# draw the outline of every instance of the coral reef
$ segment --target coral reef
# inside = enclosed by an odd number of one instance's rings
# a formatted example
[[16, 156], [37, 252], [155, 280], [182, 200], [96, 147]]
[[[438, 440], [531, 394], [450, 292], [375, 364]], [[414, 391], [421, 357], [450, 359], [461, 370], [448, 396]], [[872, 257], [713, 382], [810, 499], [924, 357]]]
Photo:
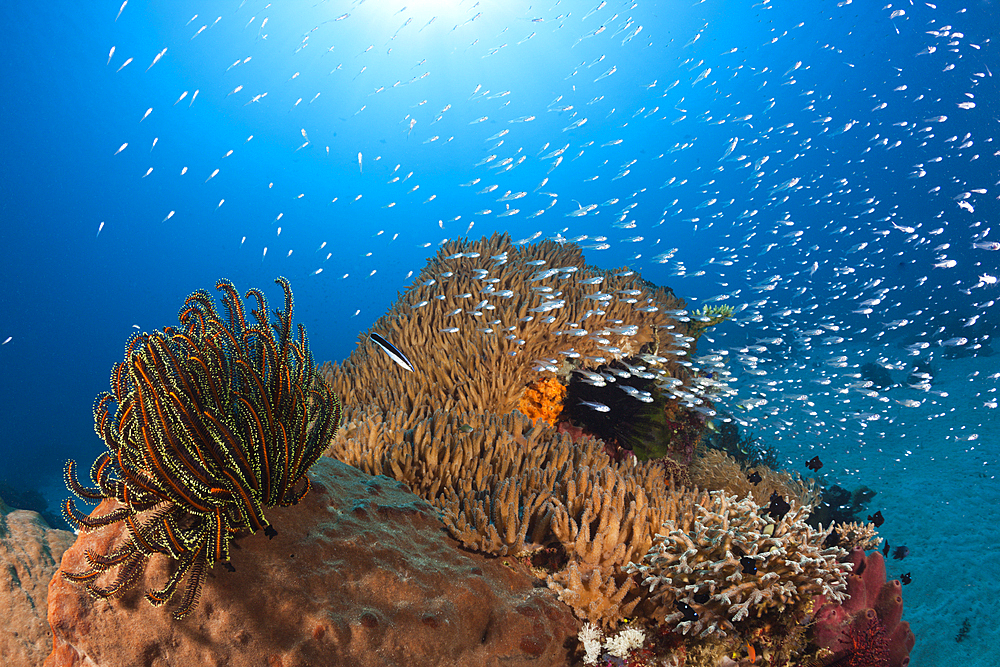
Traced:
[[[445, 245], [374, 331], [413, 356], [412, 371], [387, 362], [366, 337], [348, 360], [315, 371], [302, 327], [291, 335], [291, 291], [284, 279], [285, 305], [272, 325], [260, 291], [250, 325], [235, 287], [222, 280], [224, 320], [204, 290], [187, 298], [178, 328], [134, 337], [95, 408], [95, 426], [109, 448], [91, 468], [92, 489], [79, 484], [69, 463], [66, 482], [80, 497], [102, 502], [89, 518], [67, 501], [64, 512], [83, 531], [49, 588], [49, 618], [56, 640], [46, 666], [141, 664], [161, 660], [202, 663], [224, 651], [229, 664], [384, 664], [385, 655], [408, 665], [510, 664], [687, 665], [799, 664], [904, 666], [908, 638], [896, 589], [882, 587], [869, 610], [863, 590], [878, 572], [830, 543], [834, 528], [815, 529], [805, 522], [820, 496], [816, 483], [698, 447], [729, 418], [715, 415], [714, 399], [728, 391], [724, 355], [693, 356], [699, 333], [732, 315], [731, 309], [707, 309], [688, 318], [681, 301], [625, 269], [609, 272], [586, 266], [578, 247], [552, 243], [515, 247], [505, 235]], [[864, 545], [877, 539], [869, 526], [844, 524], [837, 530], [840, 542]], [[165, 603], [187, 582], [174, 619], [140, 602]], [[336, 390], [350, 397], [342, 429]]]
[[[417, 667], [566, 667], [564, 642], [573, 641], [579, 625], [570, 612], [513, 559], [488, 558], [462, 549], [442, 529], [435, 510], [392, 479], [372, 476], [324, 456], [308, 473], [314, 488], [296, 507], [276, 507], [267, 513], [281, 533], [270, 541], [259, 533], [240, 540], [235, 572], [217, 569], [206, 578], [201, 602], [181, 624], [143, 602], [140, 589], [157, 586], [169, 576], [168, 562], [156, 559], [145, 571], [142, 585], [126, 593], [120, 601], [92, 600], [82, 588], [56, 576], [49, 589], [49, 614], [55, 647], [45, 667], [107, 667], [225, 665], [232, 667], [288, 666]], [[84, 534], [63, 558], [64, 568], [83, 567], [87, 552], [129, 539], [127, 527], [121, 522], [99, 532]], [[115, 500], [105, 500], [102, 511], [117, 505]]]
[[[674, 467], [657, 462], [611, 461], [601, 441], [586, 437], [578, 441], [514, 412], [527, 386], [551, 378], [579, 375], [642, 406], [641, 396], [629, 396], [596, 370], [636, 356], [645, 364], [642, 369], [622, 363], [615, 378], [634, 374], [645, 382], [662, 378], [675, 393], [696, 374], [686, 356], [694, 339], [686, 335], [682, 303], [666, 289], [656, 288], [627, 269], [609, 273], [585, 265], [579, 247], [548, 242], [516, 248], [504, 235], [445, 245], [387, 315], [372, 328], [402, 349], [420, 349], [425, 356], [411, 373], [389, 366], [364, 343], [342, 365], [324, 365], [323, 373], [340, 393], [351, 396], [344, 429], [332, 442], [328, 453], [371, 474], [386, 474], [409, 484], [414, 492], [440, 508], [451, 533], [468, 547], [498, 555], [532, 555], [545, 561], [547, 582], [583, 619], [614, 625], [640, 601], [632, 579], [622, 568], [647, 552], [672, 492], [669, 486]], [[475, 307], [454, 318], [456, 307], [479, 300]], [[696, 406], [694, 393], [685, 393], [684, 400]]]
[[[206, 573], [217, 562], [228, 563], [235, 538], [262, 529], [270, 536], [276, 534], [264, 514], [264, 508], [296, 504], [310, 490], [306, 471], [319, 457], [341, 420], [339, 399], [316, 372], [302, 325], [296, 339], [292, 326], [292, 292], [286, 279], [278, 278], [284, 293], [284, 309], [276, 311], [277, 322], [270, 322], [263, 292], [251, 288], [246, 297], [255, 297], [254, 323], [248, 322], [240, 296], [229, 281], [218, 281], [227, 320], [220, 317], [209, 294], [201, 289], [187, 298], [179, 316], [181, 327], [134, 335], [127, 343], [125, 361], [113, 366], [112, 392], [99, 395], [94, 410], [96, 431], [108, 447], [89, 470], [94, 487], [83, 487], [76, 479], [74, 461], [67, 462], [65, 477], [69, 489], [88, 502], [116, 498], [121, 504], [103, 514], [82, 515], [69, 498], [63, 507], [66, 519], [85, 533], [124, 521], [130, 537], [107, 552], [89, 552], [83, 570], [62, 569], [63, 577], [83, 584], [95, 598], [118, 597], [138, 582], [151, 557], [158, 553], [177, 564], [164, 586], [147, 591], [146, 599], [156, 607], [169, 601], [185, 578], [188, 584], [173, 617], [180, 620], [195, 607]], [[118, 572], [110, 584], [99, 584], [103, 572]]]
[[[799, 505], [780, 520], [764, 517], [765, 511], [750, 499], [738, 501], [722, 492], [694, 492], [670, 486], [668, 468], [660, 461], [614, 463], [597, 440], [587, 437], [577, 440], [517, 413], [501, 416], [438, 411], [412, 429], [407, 429], [408, 416], [400, 411], [386, 415], [370, 406], [345, 425], [332, 444], [330, 454], [372, 474], [386, 474], [408, 484], [413, 491], [439, 508], [450, 533], [466, 546], [481, 552], [522, 559], [583, 619], [610, 628], [629, 615], [663, 622], [674, 611], [677, 600], [688, 596], [701, 609], [700, 588], [669, 597], [659, 583], [653, 596], [638, 564], [658, 558], [650, 569], [661, 569], [669, 557], [664, 538], [654, 535], [661, 525], [676, 526], [711, 544], [720, 525], [736, 536], [705, 550], [703, 566], [711, 571], [678, 575], [678, 589], [702, 577], [706, 591], [715, 591], [717, 583], [739, 573], [741, 597], [731, 594], [731, 605], [744, 605], [755, 622], [786, 610], [787, 616], [802, 619], [809, 598], [822, 592], [839, 594], [847, 568], [836, 561], [842, 550], [822, 547], [829, 531], [812, 531], [802, 520], [810, 508]], [[732, 627], [728, 605], [716, 622], [722, 629]], [[742, 576], [745, 557], [759, 569], [755, 576]], [[680, 625], [671, 617], [669, 627]], [[718, 586], [720, 597], [728, 590]], [[733, 553], [726, 557], [726, 543]], [[742, 608], [732, 607], [734, 617]]]
[[599, 440], [587, 437], [573, 443], [572, 438], [516, 412], [504, 416], [438, 411], [412, 429], [407, 429], [408, 415], [399, 410], [385, 416], [371, 405], [344, 426], [331, 445], [330, 454], [371, 474], [386, 474], [409, 485], [412, 491], [439, 508], [449, 532], [469, 548], [496, 555], [538, 560], [538, 573], [584, 619], [613, 625], [639, 601], [631, 579], [622, 569], [625, 564], [638, 559], [651, 547], [653, 530], [663, 521], [665, 504], [673, 495], [665, 467], [654, 461], [633, 465], [612, 462]]
[[765, 515], [765, 510], [749, 498], [739, 500], [723, 491], [713, 491], [694, 496], [689, 494], [678, 499], [689, 504], [673, 513], [678, 518], [665, 520], [662, 533], [657, 533], [652, 549], [644, 556], [642, 564], [627, 569], [641, 573], [643, 586], [648, 588], [651, 601], [657, 604], [655, 615], [676, 632], [704, 637], [714, 634], [725, 636], [746, 619], [783, 615], [802, 616], [804, 608], [813, 596], [824, 595], [828, 601], [842, 601], [847, 585], [845, 579], [851, 568], [838, 561], [846, 552], [836, 547], [824, 548], [823, 543], [830, 531], [815, 531], [804, 522], [808, 507], [799, 507], [776, 519]]
[[[698, 441], [716, 419], [712, 398], [727, 391], [723, 356], [695, 357], [689, 319], [672, 296], [625, 271], [601, 272], [584, 265], [576, 248], [548, 243], [515, 249], [504, 235], [487, 240], [448, 244], [373, 330], [405, 350], [420, 349], [412, 374], [374, 357], [367, 338], [343, 365], [325, 364], [323, 372], [337, 390], [358, 400], [346, 406], [344, 426], [332, 440], [326, 453], [368, 473], [396, 478], [437, 509], [449, 533], [467, 547], [529, 570], [593, 629], [570, 650], [608, 663], [718, 665], [724, 659], [752, 663], [758, 653], [770, 664], [792, 664], [806, 654], [813, 600], [843, 600], [849, 570], [844, 549], [824, 544], [833, 531], [813, 529], [805, 522], [820, 494], [814, 481], [762, 468], [748, 471], [720, 452], [697, 451]], [[615, 640], [623, 628], [641, 630], [647, 641], [643, 648]], [[457, 319], [453, 314], [467, 299], [477, 304]], [[549, 379], [568, 389], [557, 414], [558, 390]], [[685, 487], [693, 470], [704, 490]], [[546, 405], [557, 422], [539, 418]], [[675, 306], [655, 305], [655, 292]], [[635, 280], [612, 290], [613, 279]], [[582, 289], [603, 282], [604, 293]], [[756, 487], [748, 472], [762, 476]]]
[[854, 549], [847, 560], [853, 567], [853, 572], [846, 579], [847, 597], [841, 601], [825, 595], [817, 598], [814, 625], [814, 643], [822, 649], [820, 664], [825, 667], [908, 667], [909, 653], [916, 641], [907, 621], [901, 621], [903, 606], [900, 580], [886, 581], [884, 557], [876, 551], [867, 556], [861, 549]]
[[0, 573], [0, 609], [5, 610], [0, 619], [0, 652], [5, 666], [38, 666], [52, 649], [52, 635], [45, 616], [47, 607], [48, 585], [65, 550], [73, 544], [75, 538], [72, 532], [50, 528], [38, 512], [8, 507], [0, 498]]
[[579, 246], [548, 241], [529, 245], [515, 245], [506, 233], [471, 241], [454, 240], [444, 244], [386, 315], [370, 328], [405, 352], [420, 351], [413, 373], [386, 364], [382, 354], [364, 333], [359, 347], [341, 364], [324, 364], [323, 372], [339, 395], [352, 396], [352, 405], [375, 405], [383, 411], [402, 409], [413, 416], [409, 429], [436, 410], [505, 414], [517, 408], [526, 387], [540, 379], [555, 377], [571, 370], [560, 362], [571, 361], [574, 368], [592, 368], [655, 346], [660, 352], [659, 370], [683, 381], [693, 375], [670, 352], [686, 352], [680, 345], [658, 343], [665, 330], [683, 335], [687, 326], [677, 313], [685, 304], [668, 290], [652, 285], [630, 270], [607, 271], [586, 265]]

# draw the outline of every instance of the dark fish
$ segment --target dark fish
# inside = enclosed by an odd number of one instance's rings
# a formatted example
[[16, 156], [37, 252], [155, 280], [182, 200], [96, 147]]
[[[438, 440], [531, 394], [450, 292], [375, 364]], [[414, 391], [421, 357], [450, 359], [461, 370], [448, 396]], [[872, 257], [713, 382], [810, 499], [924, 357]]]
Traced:
[[909, 549], [905, 546], [899, 546], [894, 549], [892, 557], [895, 559], [899, 559], [900, 560], [906, 557], [909, 553]]
[[822, 462], [817, 455], [813, 457], [813, 458], [806, 463], [806, 467], [812, 470], [816, 471], [820, 470], [823, 466]]
[[412, 364], [402, 352], [378, 333], [371, 332], [369, 336], [371, 340], [384, 350], [391, 359], [398, 365], [404, 369], [412, 372], [414, 369]]
[[882, 553], [883, 557], [887, 557], [890, 549], [890, 545], [888, 541], [889, 540], [886, 540], [885, 545], [882, 551]]
[[753, 558], [746, 556], [739, 559], [742, 566], [742, 574], [756, 574], [757, 570], [756, 564]]
[[900, 578], [902, 584], [907, 585], [905, 584], [910, 584], [912, 581], [911, 573], [908, 572], [901, 575]]
[[684, 602], [678, 600], [674, 602], [676, 607], [684, 616], [684, 621], [693, 622], [698, 619], [698, 614], [692, 607]]
[[881, 513], [881, 511], [877, 511], [874, 515], [868, 515], [868, 521], [874, 523], [875, 527], [878, 528], [883, 524], [885, 519]]
[[708, 602], [711, 596], [707, 593], [698, 593], [693, 596], [694, 601], [699, 604], [704, 604]]
[[790, 504], [781, 496], [775, 492], [770, 496], [770, 503], [766, 510], [767, 514], [778, 520], [784, 517], [791, 508]]
[[763, 480], [758, 471], [754, 471], [747, 474], [747, 478], [752, 484], [756, 485]]

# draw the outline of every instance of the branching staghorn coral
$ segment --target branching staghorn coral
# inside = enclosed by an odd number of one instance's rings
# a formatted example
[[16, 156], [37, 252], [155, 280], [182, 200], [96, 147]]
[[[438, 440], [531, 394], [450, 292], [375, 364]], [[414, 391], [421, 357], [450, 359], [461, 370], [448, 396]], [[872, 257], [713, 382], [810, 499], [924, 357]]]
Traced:
[[813, 597], [823, 595], [829, 600], [842, 601], [851, 565], [841, 562], [847, 552], [837, 547], [824, 548], [824, 541], [833, 528], [817, 531], [804, 523], [810, 507], [798, 507], [776, 520], [764, 514], [765, 510], [749, 498], [738, 500], [722, 490], [684, 497], [689, 507], [664, 523], [642, 564], [629, 566], [628, 570], [641, 576], [651, 602], [657, 605], [655, 616], [677, 632], [703, 637], [714, 634], [725, 636], [745, 620], [771, 613], [800, 614]]

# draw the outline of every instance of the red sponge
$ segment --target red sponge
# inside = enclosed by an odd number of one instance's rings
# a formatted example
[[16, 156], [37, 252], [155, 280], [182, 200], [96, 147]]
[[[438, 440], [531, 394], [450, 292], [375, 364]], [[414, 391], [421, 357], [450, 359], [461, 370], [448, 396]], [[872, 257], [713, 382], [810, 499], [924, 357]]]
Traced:
[[901, 621], [903, 605], [900, 580], [886, 581], [885, 559], [876, 551], [866, 557], [862, 550], [854, 549], [847, 560], [855, 565], [852, 574], [847, 577], [847, 591], [849, 598], [838, 604], [825, 602], [825, 597], [816, 598], [817, 610], [814, 619], [814, 643], [818, 646], [834, 652], [824, 660], [823, 665], [864, 665], [868, 667], [908, 667], [909, 653], [916, 641], [908, 622]]

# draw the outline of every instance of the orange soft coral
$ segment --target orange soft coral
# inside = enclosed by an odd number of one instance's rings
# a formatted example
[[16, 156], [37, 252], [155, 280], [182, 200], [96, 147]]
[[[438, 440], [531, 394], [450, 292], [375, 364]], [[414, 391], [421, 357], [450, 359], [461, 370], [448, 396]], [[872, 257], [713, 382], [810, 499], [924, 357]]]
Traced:
[[555, 425], [559, 414], [561, 413], [567, 388], [554, 378], [547, 378], [535, 381], [526, 387], [520, 398], [517, 409], [527, 416], [535, 420], [541, 419], [550, 425]]

